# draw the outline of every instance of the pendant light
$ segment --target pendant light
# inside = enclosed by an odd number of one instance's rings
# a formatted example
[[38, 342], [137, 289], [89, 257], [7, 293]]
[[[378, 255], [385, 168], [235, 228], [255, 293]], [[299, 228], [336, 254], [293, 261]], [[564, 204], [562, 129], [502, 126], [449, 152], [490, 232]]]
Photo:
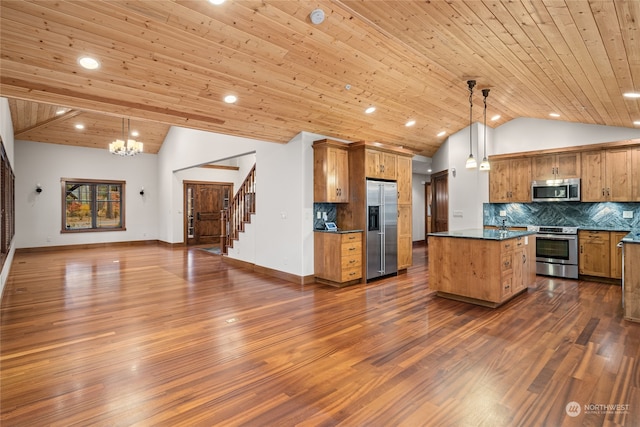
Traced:
[[117, 139], [110, 143], [109, 148], [110, 153], [122, 156], [133, 156], [143, 152], [143, 143], [131, 138], [131, 132], [130, 119], [128, 119], [127, 124], [127, 131], [125, 135], [125, 120], [126, 119], [122, 118], [122, 139]]
[[470, 153], [465, 165], [467, 169], [477, 168], [477, 163], [472, 153], [472, 136], [473, 104], [472, 98], [473, 94], [473, 89], [476, 84], [476, 80], [469, 80], [467, 82], [469, 89], [470, 118], [469, 122], [470, 144]]
[[490, 89], [486, 88], [487, 89], [482, 89], [482, 91], [484, 102], [484, 136], [483, 140], [484, 148], [483, 153], [484, 151], [484, 156], [482, 162], [480, 163], [479, 170], [484, 171], [490, 171], [490, 165], [486, 155], [487, 151], [486, 147], [487, 133], [486, 121], [487, 111], [487, 99]]

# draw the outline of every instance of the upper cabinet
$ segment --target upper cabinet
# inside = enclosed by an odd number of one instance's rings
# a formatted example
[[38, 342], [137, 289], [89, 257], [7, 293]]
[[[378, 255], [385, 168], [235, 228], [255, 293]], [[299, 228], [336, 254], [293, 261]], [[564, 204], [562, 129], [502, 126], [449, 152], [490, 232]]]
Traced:
[[519, 202], [524, 203], [531, 202], [531, 158], [519, 158], [517, 159], [492, 160], [489, 175], [489, 198], [491, 203], [506, 203]]
[[640, 177], [640, 172], [634, 166], [634, 161], [637, 162], [639, 147], [624, 147], [620, 148], [582, 152], [582, 167], [581, 198], [583, 202], [599, 202], [603, 201], [624, 202], [640, 201], [640, 191], [638, 191], [638, 181]]
[[383, 151], [367, 148], [365, 152], [365, 169], [367, 178], [375, 178], [393, 180], [397, 179], [397, 155]]
[[532, 157], [531, 179], [535, 181], [542, 180], [573, 178], [580, 178], [581, 172], [581, 158], [580, 153], [575, 152], [573, 153], [559, 153]]
[[314, 156], [314, 202], [319, 203], [345, 203], [349, 201], [349, 168], [347, 144], [326, 139], [313, 142]]

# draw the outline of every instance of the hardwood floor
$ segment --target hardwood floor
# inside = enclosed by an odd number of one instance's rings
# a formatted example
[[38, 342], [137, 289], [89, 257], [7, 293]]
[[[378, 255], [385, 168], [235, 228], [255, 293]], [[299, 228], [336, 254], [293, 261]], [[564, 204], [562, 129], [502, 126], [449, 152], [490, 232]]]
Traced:
[[[428, 287], [425, 246], [414, 248], [414, 265], [405, 275], [340, 289], [322, 285], [301, 286], [229, 266], [219, 257], [198, 249], [169, 249], [162, 245], [16, 254], [1, 306], [0, 401], [2, 426], [140, 425], [357, 426], [481, 426], [640, 425], [640, 325], [622, 320], [620, 286], [538, 277], [536, 287], [496, 310], [438, 298]], [[575, 401], [580, 413], [570, 418], [565, 407]], [[616, 411], [598, 406], [620, 404]]]

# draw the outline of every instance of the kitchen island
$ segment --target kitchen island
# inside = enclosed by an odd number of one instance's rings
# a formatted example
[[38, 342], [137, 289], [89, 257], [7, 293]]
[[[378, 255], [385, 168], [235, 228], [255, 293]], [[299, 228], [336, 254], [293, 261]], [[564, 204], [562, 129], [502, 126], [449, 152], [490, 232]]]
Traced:
[[628, 234], [622, 239], [623, 251], [623, 265], [622, 294], [623, 313], [624, 319], [636, 322], [640, 322], [640, 230], [634, 230]]
[[429, 287], [437, 292], [438, 296], [490, 307], [497, 307], [523, 292], [535, 282], [535, 231], [515, 231], [488, 229], [469, 229], [465, 230], [433, 233], [428, 234]]

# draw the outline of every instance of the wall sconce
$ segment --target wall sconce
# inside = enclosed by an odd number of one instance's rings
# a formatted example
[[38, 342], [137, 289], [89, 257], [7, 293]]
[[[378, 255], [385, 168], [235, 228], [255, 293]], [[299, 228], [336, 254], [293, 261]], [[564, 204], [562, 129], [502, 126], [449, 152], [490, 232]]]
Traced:
[[144, 187], [141, 187], [141, 189], [139, 193], [141, 196], [145, 196], [143, 195], [145, 194]]
[[41, 184], [39, 183], [37, 184], [36, 185], [36, 190], [35, 188], [36, 193], [40, 194], [43, 190]]

